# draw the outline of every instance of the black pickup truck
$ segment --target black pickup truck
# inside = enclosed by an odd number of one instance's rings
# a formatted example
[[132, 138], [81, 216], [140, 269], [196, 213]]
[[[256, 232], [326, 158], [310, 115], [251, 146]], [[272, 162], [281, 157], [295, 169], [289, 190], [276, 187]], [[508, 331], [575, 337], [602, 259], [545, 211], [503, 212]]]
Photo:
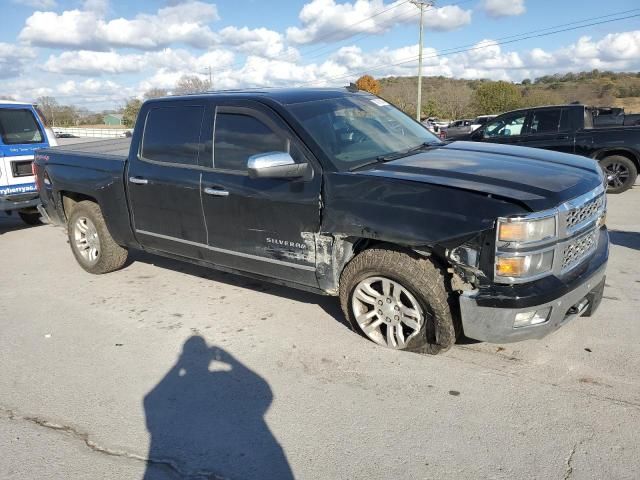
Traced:
[[469, 135], [460, 139], [540, 148], [585, 156], [596, 160], [608, 177], [608, 193], [621, 193], [634, 186], [640, 165], [640, 126], [611, 126], [594, 128], [594, 115], [597, 109], [575, 104], [565, 105], [540, 107], [511, 111], [498, 116]]
[[378, 344], [398, 349], [434, 353], [448, 349], [460, 335], [496, 343], [542, 337], [576, 317], [594, 312], [603, 293], [609, 241], [604, 223], [606, 204], [603, 174], [595, 163], [578, 156], [516, 147], [460, 142], [445, 145], [428, 130], [380, 98], [347, 89], [302, 89], [218, 93], [150, 100], [143, 104], [132, 138], [39, 150], [34, 165], [44, 213], [52, 223], [66, 226], [72, 252], [85, 271], [101, 274], [124, 266], [129, 249], [137, 249], [323, 294], [339, 296], [344, 313], [354, 329]]

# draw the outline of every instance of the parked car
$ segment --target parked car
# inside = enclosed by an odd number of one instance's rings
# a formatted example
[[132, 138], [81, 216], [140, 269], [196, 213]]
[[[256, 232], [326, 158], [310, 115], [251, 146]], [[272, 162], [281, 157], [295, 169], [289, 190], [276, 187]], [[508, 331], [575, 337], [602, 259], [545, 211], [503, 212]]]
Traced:
[[0, 100], [0, 210], [9, 213], [16, 211], [26, 224], [35, 224], [39, 223], [40, 215], [36, 208], [39, 202], [38, 196], [32, 170], [32, 165], [35, 149], [57, 145], [53, 133], [45, 129], [44, 123], [34, 105], [28, 103]]
[[462, 136], [470, 134], [472, 131], [472, 126], [473, 120], [467, 119], [463, 120], [457, 120], [451, 123], [444, 129], [445, 137], [450, 140], [455, 139]]
[[624, 108], [606, 107], [597, 107], [593, 109], [593, 122], [595, 127], [614, 126], [629, 126], [640, 125], [640, 114], [625, 114]]
[[289, 90], [226, 92], [148, 100], [142, 107], [132, 137], [38, 151], [36, 169], [43, 211], [54, 224], [66, 226], [73, 255], [84, 270], [98, 275], [124, 267], [129, 249], [141, 249], [173, 258], [323, 294], [339, 296], [342, 308], [353, 329], [376, 343], [397, 349], [434, 353], [448, 349], [459, 335], [497, 343], [542, 337], [576, 317], [593, 313], [602, 298], [608, 253], [608, 235], [604, 222], [606, 205], [603, 174], [596, 164], [581, 157], [546, 151], [465, 142], [443, 143], [411, 118], [376, 96], [344, 89], [297, 89]]
[[483, 126], [489, 121], [494, 119], [497, 115], [483, 115], [476, 117], [473, 121], [471, 125], [471, 132], [472, 132]]
[[581, 155], [596, 160], [607, 176], [609, 193], [621, 193], [634, 186], [640, 165], [640, 127], [607, 127], [595, 128], [593, 124], [593, 108], [582, 105], [572, 104], [524, 109], [502, 114], [472, 133], [466, 138], [476, 141], [540, 148]]

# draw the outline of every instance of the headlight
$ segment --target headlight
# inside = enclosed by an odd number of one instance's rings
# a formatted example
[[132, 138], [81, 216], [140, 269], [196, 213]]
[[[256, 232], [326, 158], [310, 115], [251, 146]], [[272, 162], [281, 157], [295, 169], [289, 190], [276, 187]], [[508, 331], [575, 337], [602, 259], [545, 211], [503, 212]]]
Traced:
[[558, 236], [558, 213], [556, 209], [547, 211], [535, 213], [524, 217], [500, 218], [497, 221], [496, 245], [494, 271], [496, 281], [506, 283], [522, 283], [542, 277], [551, 273], [554, 267], [554, 246]]
[[496, 257], [495, 270], [496, 275], [502, 277], [518, 278], [531, 277], [536, 277], [552, 270], [554, 254], [553, 250], [547, 250], [549, 251], [534, 253], [527, 255], [514, 256], [500, 255]]
[[556, 216], [551, 216], [546, 218], [527, 220], [520, 220], [498, 219], [498, 240], [502, 242], [531, 243], [535, 243], [556, 237]]

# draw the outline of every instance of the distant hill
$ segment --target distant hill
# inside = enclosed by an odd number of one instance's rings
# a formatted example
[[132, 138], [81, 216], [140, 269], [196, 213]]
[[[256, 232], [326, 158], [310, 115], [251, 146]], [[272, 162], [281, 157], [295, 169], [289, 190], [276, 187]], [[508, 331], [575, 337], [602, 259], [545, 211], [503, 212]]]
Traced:
[[[576, 102], [597, 106], [623, 106], [628, 113], [640, 113], [640, 73], [619, 73], [595, 70], [587, 72], [549, 75], [534, 79], [526, 79], [521, 83], [515, 85], [519, 92], [519, 100], [515, 108], [542, 105]], [[471, 80], [453, 79], [440, 76], [438, 77], [423, 77], [423, 115], [452, 119], [471, 117], [483, 114], [502, 113], [493, 111], [481, 111], [474, 98], [475, 91], [482, 85], [489, 83], [499, 83], [488, 80]], [[408, 113], [415, 115], [415, 107], [417, 84], [417, 77], [389, 77], [378, 79], [381, 87], [380, 95]]]

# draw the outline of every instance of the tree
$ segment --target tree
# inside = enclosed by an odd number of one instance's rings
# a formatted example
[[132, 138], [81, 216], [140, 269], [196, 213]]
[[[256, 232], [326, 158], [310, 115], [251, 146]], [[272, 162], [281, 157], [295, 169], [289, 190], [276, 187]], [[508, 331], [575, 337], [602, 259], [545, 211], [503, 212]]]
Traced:
[[486, 82], [480, 85], [475, 91], [473, 95], [473, 106], [478, 114], [496, 114], [518, 108], [521, 104], [521, 93], [517, 86], [512, 83], [503, 81], [496, 82]]
[[456, 85], [448, 81], [433, 92], [432, 96], [435, 100], [441, 115], [445, 118], [453, 120], [463, 118], [469, 114], [472, 96], [472, 91], [470, 87], [463, 83]]
[[183, 75], [176, 84], [174, 93], [178, 95], [183, 95], [195, 93], [200, 93], [205, 92], [211, 89], [211, 83], [207, 80], [203, 80], [199, 77], [194, 75], [191, 76], [187, 75]]
[[130, 98], [127, 102], [124, 108], [123, 117], [123, 124], [130, 128], [134, 126], [139, 112], [142, 105], [142, 101], [136, 98]]
[[521, 85], [531, 85], [531, 79], [527, 78], [523, 79], [521, 83], [523, 84]]
[[380, 84], [376, 79], [369, 75], [362, 75], [356, 82], [356, 87], [360, 90], [366, 91], [375, 95], [379, 94], [381, 89]]
[[143, 96], [145, 100], [156, 98], [164, 97], [168, 95], [168, 93], [167, 89], [161, 88], [151, 88], [145, 92]]
[[45, 121], [46, 126], [55, 126], [56, 114], [55, 116], [56, 110], [60, 107], [57, 101], [54, 97], [48, 96], [42, 96], [36, 99], [36, 103], [42, 112], [45, 117], [44, 121]]

